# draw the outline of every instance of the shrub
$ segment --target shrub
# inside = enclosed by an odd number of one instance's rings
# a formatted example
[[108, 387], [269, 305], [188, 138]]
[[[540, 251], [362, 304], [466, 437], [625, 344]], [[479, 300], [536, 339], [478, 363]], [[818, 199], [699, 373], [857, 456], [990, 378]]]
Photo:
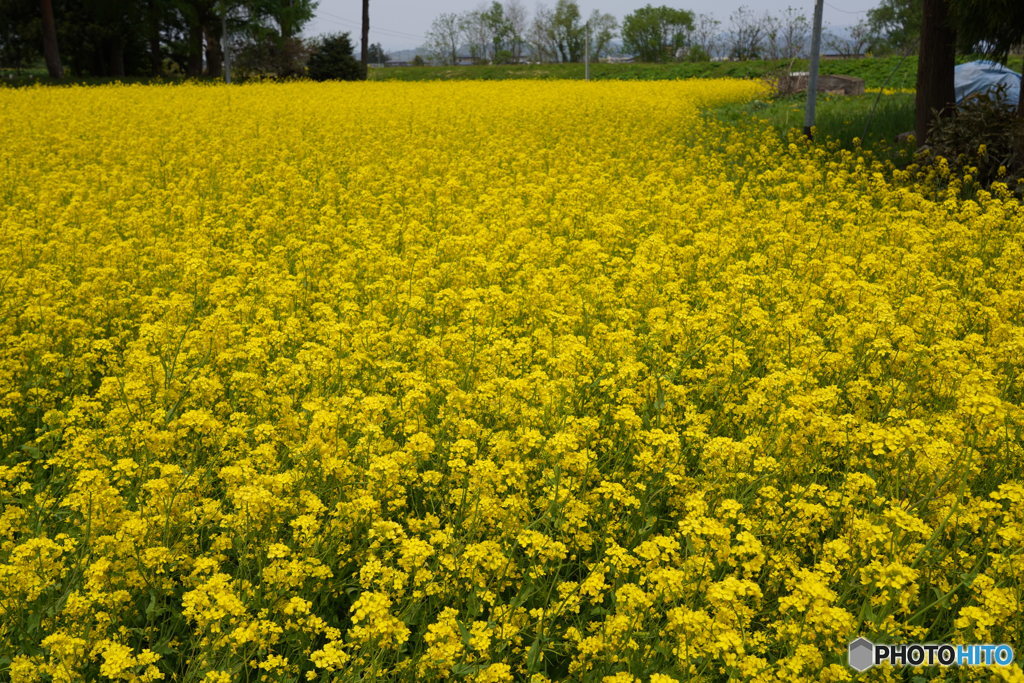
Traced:
[[686, 51], [685, 51], [683, 59], [688, 62], [711, 62], [711, 55], [704, 49], [697, 45], [693, 45]]
[[303, 75], [309, 49], [300, 38], [279, 39], [263, 36], [252, 40], [240, 48], [234, 66], [237, 76], [242, 80], [251, 80], [291, 78]]
[[314, 42], [308, 64], [308, 75], [311, 79], [320, 81], [327, 80], [361, 80], [366, 78], [366, 67], [354, 57], [352, 43], [348, 32], [323, 36]]
[[[1010, 189], [1024, 197], [1024, 117], [1017, 116], [1014, 110], [1006, 106], [1005, 89], [998, 89], [970, 97], [950, 116], [937, 118], [930, 132], [928, 148], [924, 152], [924, 160], [933, 164], [937, 162], [965, 180], [965, 187], [976, 185], [987, 188], [994, 182], [1005, 182]], [[945, 165], [938, 160], [945, 159]]]

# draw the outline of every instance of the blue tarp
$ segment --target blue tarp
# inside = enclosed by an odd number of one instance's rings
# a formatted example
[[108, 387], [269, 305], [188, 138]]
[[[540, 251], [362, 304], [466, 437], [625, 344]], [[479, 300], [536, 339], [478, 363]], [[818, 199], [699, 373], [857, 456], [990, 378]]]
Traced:
[[958, 104], [970, 95], [985, 92], [1003, 83], [1006, 87], [1006, 98], [1010, 107], [1015, 107], [1019, 101], [1021, 84], [1021, 75], [998, 63], [984, 60], [980, 60], [962, 64], [955, 67], [955, 93]]

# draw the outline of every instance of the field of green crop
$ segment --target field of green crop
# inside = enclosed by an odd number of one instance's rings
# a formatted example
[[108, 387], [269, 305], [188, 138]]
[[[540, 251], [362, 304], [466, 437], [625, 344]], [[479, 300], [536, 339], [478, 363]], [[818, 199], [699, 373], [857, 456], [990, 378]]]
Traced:
[[[629, 63], [625, 64], [596, 63], [591, 65], [591, 77], [596, 80], [614, 79], [631, 80], [654, 80], [692, 78], [764, 78], [788, 71], [799, 71], [808, 69], [807, 60], [751, 60], [734, 62], [683, 62], [660, 64]], [[388, 67], [371, 69], [370, 78], [376, 80], [441, 80], [561, 79], [582, 78], [585, 66], [577, 63], [557, 64], [492, 65], [448, 67], [440, 66], [412, 67]], [[846, 74], [864, 78], [868, 87], [912, 88], [916, 77], [916, 56], [894, 57], [833, 60], [822, 60], [821, 73], [832, 74]]]
[[[792, 60], [762, 60], [707, 62], [683, 62], [660, 64], [635, 63], [619, 64], [596, 63], [591, 65], [592, 79], [652, 80], [698, 78], [770, 78], [787, 71], [803, 71], [808, 69], [808, 61], [804, 59]], [[370, 70], [370, 80], [488, 80], [519, 79], [570, 79], [583, 77], [584, 65], [576, 63], [553, 64], [398, 67], [375, 68]], [[820, 70], [824, 74], [843, 74], [863, 78], [867, 88], [911, 89], [916, 85], [917, 55], [848, 59], [823, 59]], [[1021, 72], [1023, 57], [1015, 56], [1009, 59], [1009, 67]], [[961, 61], [972, 59], [964, 56]]]

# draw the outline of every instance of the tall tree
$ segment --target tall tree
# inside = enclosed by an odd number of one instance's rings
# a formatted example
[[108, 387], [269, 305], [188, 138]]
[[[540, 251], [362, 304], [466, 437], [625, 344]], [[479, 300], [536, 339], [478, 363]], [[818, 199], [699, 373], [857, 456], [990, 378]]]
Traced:
[[95, 26], [94, 33], [99, 43], [99, 55], [102, 66], [96, 70], [105, 75], [119, 78], [126, 75], [126, 51], [128, 40], [138, 37], [134, 30], [138, 26], [139, 8], [132, 0], [95, 0], [91, 4]]
[[[318, 3], [314, 0], [261, 0], [264, 9], [261, 14], [270, 18], [276, 26], [280, 38], [284, 40], [295, 38], [300, 33], [301, 29], [313, 16]], [[247, 0], [252, 3], [257, 0]]]
[[460, 20], [459, 16], [453, 13], [443, 13], [436, 17], [427, 33], [427, 47], [431, 59], [446, 65], [452, 65], [456, 64], [458, 57], [459, 42], [461, 38]]
[[[175, 0], [176, 8], [184, 20], [187, 38], [187, 59], [185, 71], [187, 76], [191, 78], [198, 78], [203, 75], [204, 67], [204, 50], [208, 36], [204, 28], [217, 16], [214, 7], [214, 0]], [[258, 17], [262, 6], [258, 6], [252, 13]]]
[[780, 25], [777, 40], [777, 44], [780, 58], [787, 59], [794, 59], [804, 54], [811, 31], [810, 22], [805, 14], [797, 8], [789, 7], [778, 17]]
[[868, 22], [862, 20], [852, 27], [843, 35], [829, 33], [825, 39], [827, 49], [845, 57], [853, 57], [862, 56], [873, 44], [877, 38]]
[[484, 8], [466, 12], [460, 15], [459, 24], [460, 31], [469, 51], [469, 55], [475, 63], [480, 64], [490, 61], [492, 45], [492, 32], [486, 19]]
[[52, 79], [63, 79], [63, 68], [60, 58], [57, 36], [55, 17], [51, 0], [40, 0], [40, 6], [42, 26], [43, 52], [49, 75]]
[[878, 6], [868, 11], [867, 21], [872, 33], [884, 40], [887, 47], [902, 54], [912, 54], [918, 47], [922, 24], [922, 0], [882, 0]]
[[520, 0], [508, 0], [505, 4], [505, 14], [510, 32], [510, 49], [513, 62], [518, 62], [523, 55], [528, 27], [527, 21], [528, 17], [527, 10]]
[[692, 30], [694, 17], [689, 11], [662, 6], [655, 7], [649, 4], [627, 15], [624, 20], [622, 30], [624, 46], [627, 50], [639, 56], [640, 60], [646, 62], [661, 62], [671, 59], [677, 49], [684, 47], [688, 34]]
[[220, 78], [223, 74], [224, 53], [223, 46], [223, 17], [210, 13], [203, 22], [203, 34], [205, 41], [206, 75], [212, 78]]
[[56, 24], [58, 40], [61, 46], [61, 56], [69, 70], [78, 75], [120, 77], [148, 72], [150, 64], [146, 46], [146, 8], [144, 3], [136, 0], [53, 0], [54, 9], [59, 19]]
[[40, 3], [33, 0], [0, 0], [0, 64], [21, 68], [38, 61], [42, 44], [40, 15], [41, 11]]
[[744, 60], [763, 58], [768, 30], [769, 14], [757, 15], [748, 6], [741, 6], [730, 15], [729, 50], [729, 56], [737, 60]]
[[[306, 47], [299, 36], [303, 25], [313, 16], [317, 4], [316, 0], [217, 0], [224, 3], [237, 2], [248, 19], [244, 32], [248, 32], [252, 41], [242, 52], [243, 57], [255, 57], [255, 59], [242, 59], [243, 64], [248, 61], [249, 69], [265, 73], [273, 73], [280, 76], [293, 76], [303, 73], [306, 59]], [[216, 33], [211, 31], [211, 39], [216, 38]]]
[[581, 61], [585, 47], [585, 28], [581, 22], [581, 13], [578, 3], [573, 0], [558, 0], [552, 15], [551, 31], [561, 62], [577, 62]]
[[695, 18], [694, 27], [691, 33], [691, 40], [696, 52], [701, 58], [710, 60], [718, 54], [720, 42], [719, 38], [721, 22], [708, 14], [700, 14]]
[[618, 22], [612, 14], [603, 13], [598, 10], [593, 10], [587, 22], [587, 27], [590, 33], [590, 50], [591, 58], [595, 60], [599, 59], [610, 51], [612, 42], [618, 29]]
[[484, 28], [489, 44], [487, 48], [488, 58], [494, 62], [508, 62], [511, 58], [510, 44], [512, 35], [512, 28], [505, 14], [505, 7], [496, 0], [492, 0], [491, 5], [479, 12], [479, 18]]
[[[81, 75], [115, 77], [163, 73], [165, 58], [192, 77], [220, 76], [224, 56], [225, 22], [234, 36], [242, 40], [244, 49], [251, 48], [250, 71], [283, 75], [300, 72], [307, 52], [299, 36], [303, 25], [312, 17], [317, 0], [0, 0], [0, 58], [9, 63], [31, 62], [45, 54], [49, 68]], [[45, 35], [43, 26], [51, 28]]]
[[776, 60], [781, 59], [782, 52], [781, 45], [782, 22], [778, 17], [767, 12], [765, 12], [761, 19], [764, 30], [763, 51], [762, 56], [767, 59]]
[[166, 21], [168, 8], [165, 0], [146, 0], [145, 30], [146, 34], [146, 43], [149, 60], [149, 72], [151, 76], [160, 76], [163, 70], [163, 59], [161, 47], [161, 29]]
[[369, 54], [370, 63], [379, 64], [385, 64], [388, 58], [386, 53], [380, 43], [374, 43], [370, 45]]
[[945, 115], [950, 112], [950, 107], [955, 103], [954, 74], [956, 47], [956, 33], [952, 27], [948, 0], [924, 0], [922, 18], [915, 105], [915, 132], [919, 144], [925, 144], [935, 114]]
[[539, 6], [536, 11], [530, 28], [529, 37], [530, 48], [534, 59], [541, 62], [557, 61], [559, 53], [554, 30], [554, 11], [549, 7]]

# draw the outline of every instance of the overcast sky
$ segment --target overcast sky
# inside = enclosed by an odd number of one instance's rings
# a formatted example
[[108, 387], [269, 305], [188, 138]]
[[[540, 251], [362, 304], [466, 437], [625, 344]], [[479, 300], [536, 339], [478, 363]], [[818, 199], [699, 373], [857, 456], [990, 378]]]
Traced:
[[[421, 45], [433, 19], [442, 12], [459, 12], [474, 9], [484, 4], [483, 0], [370, 0], [371, 42], [379, 42], [388, 51], [412, 48]], [[612, 14], [621, 21], [624, 15], [646, 4], [667, 5], [700, 13], [712, 14], [726, 25], [730, 14], [742, 4], [758, 11], [780, 12], [790, 5], [802, 9], [810, 19], [813, 11], [814, 0], [684, 0], [677, 2], [670, 0], [577, 0], [585, 16], [595, 9]], [[320, 0], [316, 16], [304, 32], [311, 36], [324, 33], [349, 31], [358, 38], [361, 13], [361, 0]], [[866, 10], [878, 5], [880, 0], [826, 0], [824, 8], [824, 22], [826, 26], [840, 27], [853, 25], [863, 18]], [[538, 3], [534, 0], [524, 0], [523, 4], [532, 11]], [[548, 0], [539, 4], [553, 6], [556, 0]]]

